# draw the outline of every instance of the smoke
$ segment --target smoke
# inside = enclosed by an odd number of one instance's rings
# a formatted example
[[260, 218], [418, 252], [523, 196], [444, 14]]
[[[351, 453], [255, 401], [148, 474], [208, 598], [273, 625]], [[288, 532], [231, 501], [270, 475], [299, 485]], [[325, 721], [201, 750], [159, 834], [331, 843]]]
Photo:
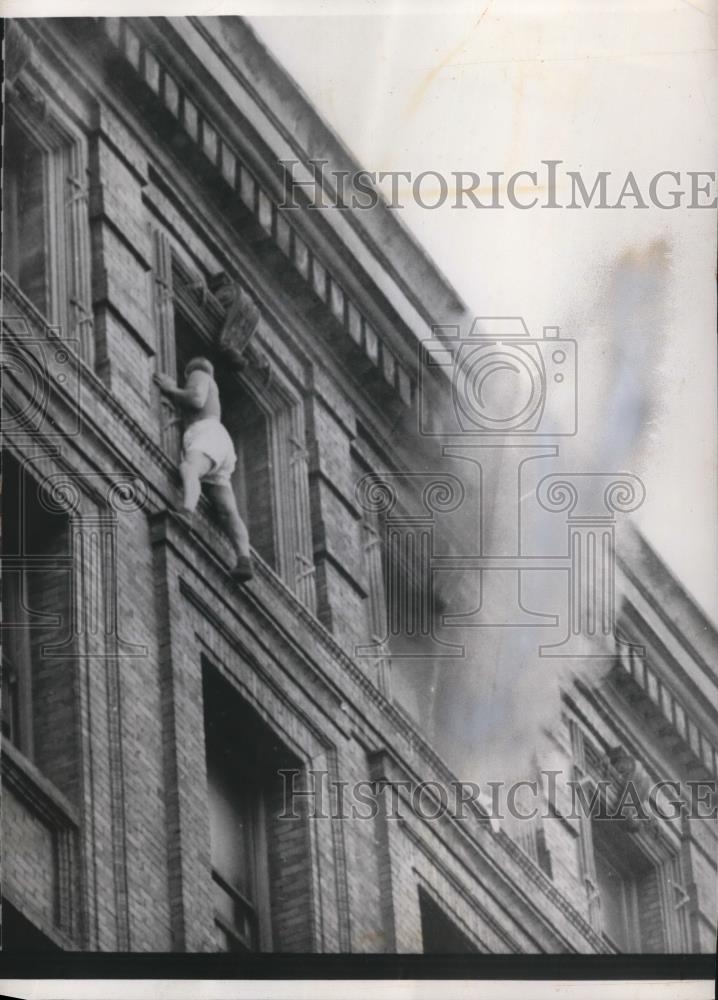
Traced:
[[[660, 369], [667, 330], [665, 294], [670, 275], [670, 253], [664, 242], [623, 251], [598, 275], [591, 325], [581, 331], [566, 323], [562, 334], [578, 341], [578, 396], [579, 432], [574, 438], [551, 438], [546, 444], [560, 446], [559, 457], [548, 457], [549, 447], [535, 452], [542, 456], [523, 463], [520, 482], [516, 465], [526, 455], [513, 448], [486, 450], [481, 457], [485, 475], [465, 460], [451, 459], [446, 467], [466, 485], [466, 499], [461, 520], [453, 523], [455, 551], [477, 553], [479, 515], [483, 530], [483, 554], [510, 554], [511, 546], [518, 543], [508, 511], [517, 507], [516, 490], [520, 490], [521, 552], [535, 556], [566, 555], [567, 528], [563, 515], [540, 510], [534, 493], [540, 478], [551, 473], [626, 472], [639, 474], [652, 441], [655, 412], [660, 403]], [[440, 613], [463, 614], [482, 608], [486, 618], [504, 613], [506, 620], [489, 627], [452, 627], [439, 630], [447, 641], [464, 643], [465, 656], [394, 663], [396, 697], [413, 705], [423, 731], [462, 780], [510, 781], [531, 777], [546, 731], [554, 728], [559, 715], [560, 692], [579, 678], [589, 684], [601, 684], [611, 660], [541, 658], [537, 647], [560, 642], [566, 630], [568, 573], [553, 571], [522, 572], [518, 599], [515, 574], [464, 570], [434, 575]], [[450, 399], [446, 398], [445, 426], [456, 427]], [[558, 627], [538, 617], [561, 614]], [[620, 545], [620, 519], [616, 529]]]
[[644, 249], [625, 250], [607, 271], [603, 300], [596, 315], [606, 317], [592, 334], [594, 354], [591, 371], [584, 390], [590, 424], [586, 437], [590, 444], [590, 452], [584, 448], [584, 454], [607, 469], [618, 470], [625, 468], [639, 473], [655, 432], [655, 414], [660, 402], [661, 365], [667, 333], [666, 289], [670, 278], [671, 256], [667, 244], [662, 240], [655, 240]]

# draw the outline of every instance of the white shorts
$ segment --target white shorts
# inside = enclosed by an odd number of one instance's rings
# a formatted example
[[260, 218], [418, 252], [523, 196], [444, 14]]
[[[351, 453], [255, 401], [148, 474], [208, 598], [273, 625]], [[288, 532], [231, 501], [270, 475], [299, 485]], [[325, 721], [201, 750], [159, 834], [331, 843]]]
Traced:
[[184, 432], [182, 444], [184, 459], [190, 451], [199, 451], [212, 461], [212, 468], [201, 480], [206, 483], [220, 485], [228, 485], [236, 464], [236, 453], [231, 439], [226, 429], [216, 417], [208, 417], [190, 424]]

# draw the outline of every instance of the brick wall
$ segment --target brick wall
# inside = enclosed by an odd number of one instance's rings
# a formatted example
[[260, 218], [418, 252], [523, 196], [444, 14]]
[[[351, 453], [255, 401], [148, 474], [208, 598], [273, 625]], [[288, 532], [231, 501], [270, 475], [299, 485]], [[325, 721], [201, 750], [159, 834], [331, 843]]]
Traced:
[[[43, 823], [13, 794], [4, 788], [2, 809], [3, 831], [3, 882], [7, 892], [23, 900], [34, 917], [52, 926], [55, 921], [56, 876], [54, 856], [53, 831]], [[14, 845], [15, 849], [9, 850], [9, 845]]]
[[[30, 609], [57, 616], [57, 623], [30, 629], [33, 684], [34, 762], [74, 804], [79, 804], [81, 793], [77, 714], [77, 677], [72, 655], [72, 573], [67, 569], [56, 569], [38, 573], [28, 573], [28, 593]], [[71, 537], [66, 522], [60, 530], [55, 532], [45, 544], [45, 552], [51, 556], [68, 557]], [[45, 646], [61, 646], [69, 640], [63, 659], [42, 651]]]
[[306, 819], [298, 808], [296, 819], [284, 817], [283, 784], [275, 777], [274, 786], [267, 799], [267, 839], [269, 855], [269, 872], [273, 941], [273, 949], [282, 952], [312, 952], [312, 922], [306, 918], [311, 910], [310, 845]]

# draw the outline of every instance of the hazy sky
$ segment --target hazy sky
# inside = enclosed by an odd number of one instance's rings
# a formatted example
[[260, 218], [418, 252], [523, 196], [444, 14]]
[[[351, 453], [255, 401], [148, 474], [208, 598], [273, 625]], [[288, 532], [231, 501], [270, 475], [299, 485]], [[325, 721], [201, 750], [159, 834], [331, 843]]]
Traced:
[[[313, 4], [314, 15], [250, 17], [250, 23], [364, 167], [373, 170], [511, 172], [540, 169], [541, 160], [555, 159], [591, 180], [599, 170], [612, 171], [616, 193], [631, 169], [644, 187], [657, 171], [715, 170], [718, 134], [716, 117], [718, 6], [708, 2], [591, 3], [586, 0], [520, 3], [498, 0], [474, 4]], [[427, 209], [411, 203], [410, 194], [400, 215], [477, 315], [522, 315], [536, 336], [546, 324], [579, 341], [579, 436], [564, 447], [563, 461], [578, 471], [626, 470], [642, 476], [648, 498], [636, 517], [646, 534], [704, 608], [716, 618], [716, 395], [715, 305], [716, 212], [707, 210], [521, 210]], [[308, 10], [304, 4], [284, 4], [284, 9]]]

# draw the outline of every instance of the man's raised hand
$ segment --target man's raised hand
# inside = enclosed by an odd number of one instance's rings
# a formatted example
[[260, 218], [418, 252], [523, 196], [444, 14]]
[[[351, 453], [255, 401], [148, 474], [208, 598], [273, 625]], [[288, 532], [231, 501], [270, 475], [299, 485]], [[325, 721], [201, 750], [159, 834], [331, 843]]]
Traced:
[[176, 383], [171, 377], [163, 373], [155, 373], [153, 377], [154, 381], [159, 387], [161, 392], [169, 393], [176, 388]]

